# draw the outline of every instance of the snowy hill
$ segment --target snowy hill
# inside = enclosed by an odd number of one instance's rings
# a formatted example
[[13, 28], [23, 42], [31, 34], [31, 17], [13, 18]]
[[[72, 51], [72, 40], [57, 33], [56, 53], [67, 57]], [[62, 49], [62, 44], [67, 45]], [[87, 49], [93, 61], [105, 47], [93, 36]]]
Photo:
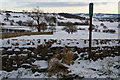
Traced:
[[[90, 61], [89, 58], [89, 15], [87, 14], [79, 14], [61, 13], [63, 14], [57, 13], [46, 13], [48, 14], [40, 19], [41, 24], [43, 21], [46, 25], [47, 26], [41, 25], [40, 25], [43, 29], [45, 26], [45, 30], [40, 31], [43, 32], [48, 32], [52, 31], [53, 34], [49, 35], [49, 34], [40, 35], [40, 34], [19, 36], [13, 37], [13, 36], [8, 38], [8, 37], [1, 39], [0, 40], [2, 48], [0, 48], [0, 50], [2, 53], [2, 71], [0, 71], [0, 79], [15, 78], [59, 78], [67, 76], [71, 76], [79, 78], [112, 78], [120, 77], [120, 72], [118, 75], [118, 71], [120, 68], [120, 62], [118, 58], [120, 57], [119, 51], [120, 51], [118, 47], [119, 47], [120, 41], [118, 38], [119, 32], [118, 23], [116, 19], [117, 15], [111, 14], [94, 14], [94, 16], [92, 26], [93, 30], [92, 31], [92, 52], [93, 56]], [[37, 21], [32, 18], [29, 14], [30, 13], [14, 12], [10, 12], [9, 10], [9, 13], [3, 12], [0, 13], [0, 26], [1, 32], [8, 33], [6, 34], [10, 35], [10, 33], [20, 34], [24, 32], [30, 31], [31, 33], [38, 32], [37, 27], [38, 26]], [[48, 19], [45, 19], [46, 17], [47, 16]]]
[[[96, 13], [92, 16], [95, 18], [108, 18], [113, 19], [114, 18], [118, 18], [119, 15], [117, 14], [104, 14], [100, 13]], [[81, 13], [77, 13], [79, 14], [74, 14], [79, 16], [83, 17], [81, 16], [85, 17], [89, 17], [89, 14]]]

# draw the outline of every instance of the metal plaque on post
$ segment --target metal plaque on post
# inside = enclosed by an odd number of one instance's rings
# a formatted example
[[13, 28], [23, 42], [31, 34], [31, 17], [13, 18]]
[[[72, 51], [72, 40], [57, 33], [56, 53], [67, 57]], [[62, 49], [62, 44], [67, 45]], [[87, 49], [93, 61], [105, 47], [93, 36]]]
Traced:
[[92, 16], [93, 14], [93, 3], [90, 3], [89, 6], [89, 15]]

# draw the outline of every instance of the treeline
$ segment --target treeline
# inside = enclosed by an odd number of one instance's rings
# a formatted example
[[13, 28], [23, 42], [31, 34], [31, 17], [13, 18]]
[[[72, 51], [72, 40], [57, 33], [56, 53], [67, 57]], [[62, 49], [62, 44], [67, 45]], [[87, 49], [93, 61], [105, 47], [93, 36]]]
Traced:
[[[76, 22], [71, 24], [76, 25], [88, 25], [90, 24], [86, 22], [84, 23], [80, 23]], [[67, 26], [67, 23], [69, 22], [58, 22], [58, 26]]]
[[57, 14], [66, 18], [73, 18], [82, 20], [86, 20], [86, 18], [85, 17], [81, 17], [76, 15], [65, 13], [59, 13]]

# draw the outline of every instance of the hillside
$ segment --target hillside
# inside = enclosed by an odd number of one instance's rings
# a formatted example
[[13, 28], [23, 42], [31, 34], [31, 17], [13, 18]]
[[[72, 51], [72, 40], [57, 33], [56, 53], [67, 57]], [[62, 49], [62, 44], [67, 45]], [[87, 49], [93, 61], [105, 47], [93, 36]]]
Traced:
[[[116, 18], [115, 19], [116, 15], [112, 14], [108, 15], [109, 14], [95, 14], [93, 18], [92, 29], [92, 44], [91, 53], [89, 50], [89, 18], [88, 14], [82, 14], [60, 13], [45, 13], [41, 15], [37, 13], [37, 18], [40, 18], [39, 21], [35, 20], [36, 16], [35, 17], [35, 13], [12, 12], [8, 11], [10, 12], [1, 12], [0, 15], [0, 31], [4, 38], [0, 38], [1, 46], [0, 51], [2, 52], [1, 57], [2, 55], [2, 69], [0, 72], [0, 79], [17, 78], [17, 79], [26, 78], [71, 78], [76, 80], [80, 79], [89, 78], [113, 78], [120, 77], [119, 68], [120, 70], [120, 63], [119, 59], [120, 55], [120, 51], [119, 47], [120, 47], [119, 31], [118, 22]], [[38, 28], [39, 25], [40, 31]], [[40, 24], [36, 23], [40, 22]]]

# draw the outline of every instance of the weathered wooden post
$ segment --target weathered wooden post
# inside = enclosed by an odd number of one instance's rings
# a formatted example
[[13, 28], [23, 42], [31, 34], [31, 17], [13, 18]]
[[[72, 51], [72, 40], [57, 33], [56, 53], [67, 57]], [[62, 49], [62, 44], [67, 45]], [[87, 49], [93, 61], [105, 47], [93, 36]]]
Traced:
[[91, 49], [92, 37], [92, 22], [93, 10], [93, 3], [90, 3], [89, 6], [89, 13], [90, 19], [89, 32], [89, 58], [93, 57], [92, 56]]

